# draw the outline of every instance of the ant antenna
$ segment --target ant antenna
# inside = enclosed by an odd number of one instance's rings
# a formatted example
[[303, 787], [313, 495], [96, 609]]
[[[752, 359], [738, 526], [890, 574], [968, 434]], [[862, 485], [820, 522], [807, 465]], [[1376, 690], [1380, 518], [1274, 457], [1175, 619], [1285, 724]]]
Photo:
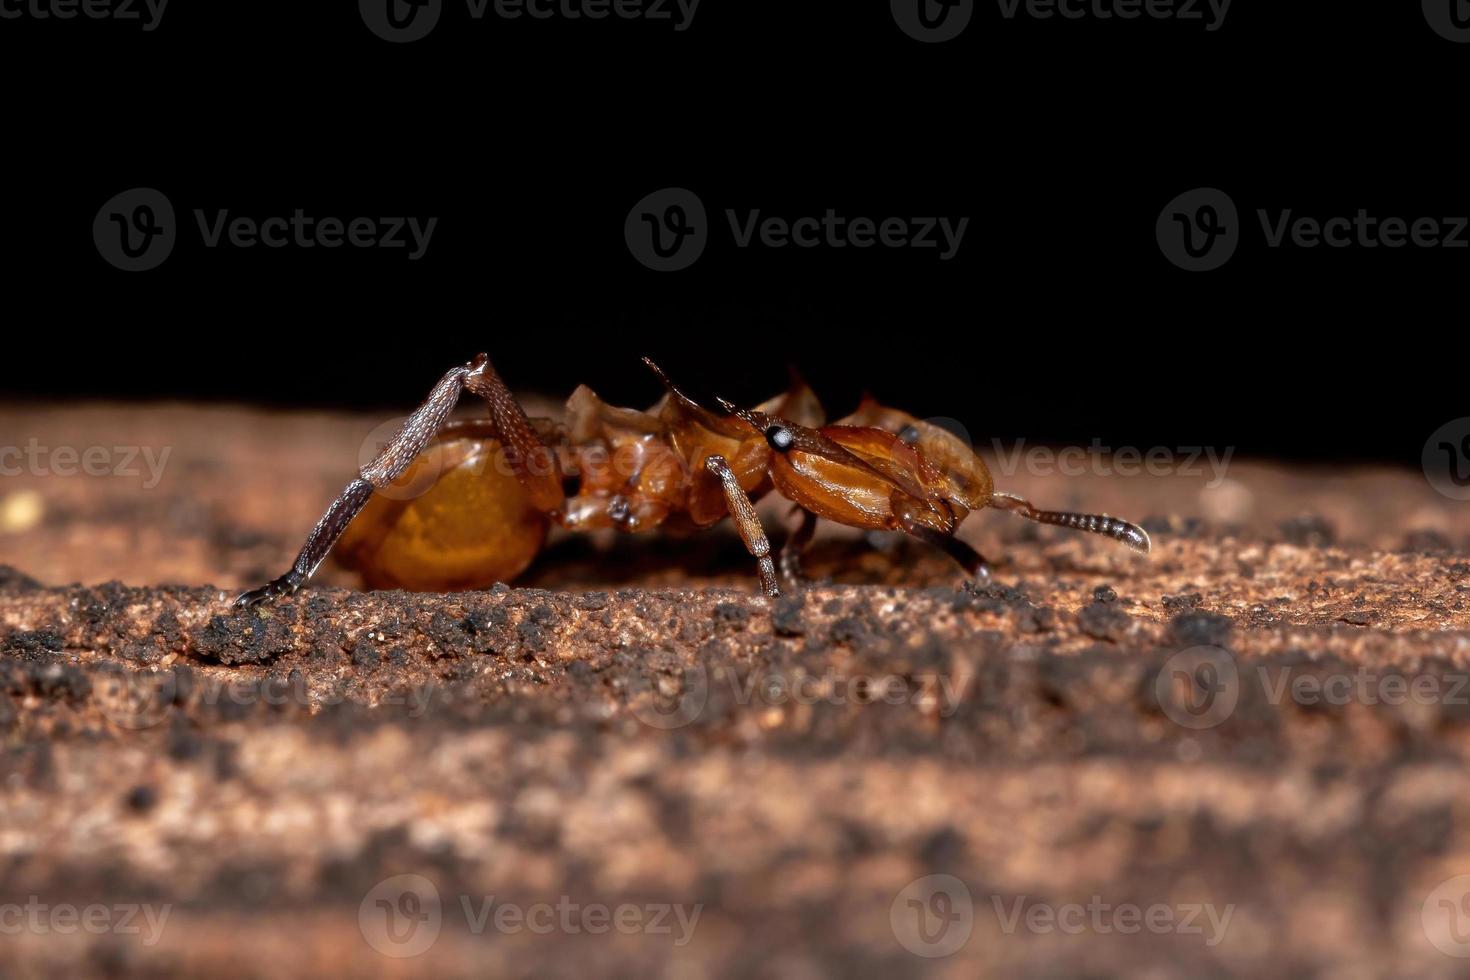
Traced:
[[1039, 510], [1022, 498], [1007, 493], [995, 492], [991, 498], [990, 505], [1018, 513], [1027, 519], [1040, 523], [1064, 527], [1108, 536], [1124, 544], [1132, 550], [1145, 554], [1151, 552], [1151, 541], [1148, 534], [1142, 527], [1127, 521], [1105, 515]]

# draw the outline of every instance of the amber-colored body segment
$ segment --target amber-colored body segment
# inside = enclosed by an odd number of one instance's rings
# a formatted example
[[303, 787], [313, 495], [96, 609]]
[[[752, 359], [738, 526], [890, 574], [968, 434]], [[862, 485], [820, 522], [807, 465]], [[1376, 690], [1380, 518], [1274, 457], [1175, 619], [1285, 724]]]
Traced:
[[[721, 401], [722, 414], [691, 401], [647, 359], [667, 391], [647, 412], [610, 406], [585, 386], [575, 389], [561, 421], [528, 418], [483, 354], [446, 374], [390, 444], [344, 490], [314, 529], [291, 571], [239, 599], [246, 604], [295, 590], [332, 548], [372, 586], [430, 590], [468, 589], [514, 578], [532, 562], [552, 525], [574, 531], [612, 529], [635, 534], [660, 527], [706, 528], [729, 516], [758, 566], [764, 591], [779, 594], [771, 551], [753, 502], [773, 489], [805, 512], [801, 529], [788, 543], [804, 547], [817, 517], [863, 529], [902, 531], [943, 549], [974, 576], [988, 575], [984, 559], [954, 535], [970, 512], [991, 505], [1033, 520], [1105, 534], [1147, 553], [1148, 537], [1138, 526], [1106, 516], [1040, 511], [1019, 498], [996, 492], [988, 468], [963, 440], [937, 426], [866, 398], [853, 414], [829, 425], [812, 390], [795, 377], [788, 392], [749, 410]], [[451, 422], [447, 415], [465, 390], [486, 400], [489, 417]], [[793, 574], [799, 554], [782, 555], [782, 568]]]
[[431, 443], [411, 468], [381, 492], [374, 495], [338, 541], [336, 552], [341, 563], [359, 570], [372, 588], [400, 588], [416, 591], [448, 591], [481, 587], [487, 582], [510, 581], [523, 572], [543, 547], [549, 525], [548, 516], [534, 506], [529, 492], [513, 474], [499, 471], [493, 464], [502, 447], [498, 440], [459, 435]]

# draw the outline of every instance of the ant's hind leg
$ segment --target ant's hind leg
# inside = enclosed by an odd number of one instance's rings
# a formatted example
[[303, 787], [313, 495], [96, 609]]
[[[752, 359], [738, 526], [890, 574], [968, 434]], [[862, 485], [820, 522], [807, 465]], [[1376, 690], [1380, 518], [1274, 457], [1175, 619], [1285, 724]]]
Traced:
[[[353, 518], [361, 511], [375, 491], [389, 485], [406, 470], [445, 425], [462, 392], [468, 390], [487, 400], [500, 441], [513, 450], [508, 459], [516, 476], [527, 489], [536, 508], [549, 512], [562, 506], [561, 477], [556, 461], [483, 353], [470, 362], [447, 372], [391, 441], [336, 498], [310, 534], [292, 567], [277, 579], [237, 597], [238, 607], [294, 592], [314, 573]], [[527, 463], [539, 451], [551, 457], [547, 466], [536, 471]]]
[[750, 554], [757, 558], [762, 587], [768, 597], [780, 596], [774, 565], [770, 555], [770, 545], [753, 504], [724, 458], [718, 454], [705, 457], [706, 469], [721, 481], [729, 512], [739, 534]]
[[904, 518], [900, 527], [903, 531], [913, 537], [944, 551], [968, 573], [976, 585], [982, 587], [989, 584], [991, 577], [990, 567], [985, 558], [973, 547], [950, 534], [945, 534], [915, 522], [908, 518]]
[[801, 564], [802, 557], [814, 536], [817, 520], [816, 514], [797, 506], [792, 510], [801, 514], [801, 522], [795, 531], [784, 541], [778, 556], [779, 571], [788, 588], [795, 590], [799, 588], [804, 579]]

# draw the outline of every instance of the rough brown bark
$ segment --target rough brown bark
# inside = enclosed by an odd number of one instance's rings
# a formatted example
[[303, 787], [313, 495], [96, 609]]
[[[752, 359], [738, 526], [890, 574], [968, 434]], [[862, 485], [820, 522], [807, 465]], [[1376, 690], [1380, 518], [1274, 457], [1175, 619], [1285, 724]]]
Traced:
[[[1200, 478], [997, 477], [1039, 503], [1149, 518], [1156, 554], [1144, 561], [1107, 542], [985, 514], [965, 531], [996, 563], [995, 588], [963, 589], [952, 565], [914, 544], [819, 536], [806, 570], [830, 581], [777, 601], [760, 596], [748, 555], [729, 531], [686, 541], [580, 539], [553, 545], [523, 587], [452, 595], [359, 592], [333, 568], [302, 594], [250, 611], [230, 607], [235, 590], [278, 573], [345, 474], [374, 421], [211, 409], [8, 410], [11, 431], [55, 445], [173, 447], [163, 480], [27, 474], [0, 480], [0, 815], [1, 903], [170, 905], [162, 938], [25, 928], [0, 934], [6, 973], [568, 975], [1074, 974], [1078, 973], [1451, 975], [1460, 964], [1434, 947], [1424, 904], [1439, 883], [1470, 871], [1464, 760], [1470, 741], [1470, 564], [1465, 507], [1437, 496], [1416, 471], [1312, 472], [1236, 463], [1219, 489]], [[460, 902], [701, 905], [692, 936], [566, 928], [473, 930]], [[432, 880], [442, 900], [442, 934], [420, 958], [380, 955], [365, 939], [359, 909], [378, 883], [403, 873]], [[909, 883], [940, 872], [960, 878], [973, 904], [973, 931], [948, 958], [925, 960], [901, 945], [890, 915]], [[1107, 912], [1075, 932], [1026, 923], [1071, 905], [1234, 909], [1219, 942], [1179, 929], [1122, 933]], [[1209, 727], [1185, 727], [1180, 688], [1157, 679], [1196, 648], [1223, 649], [1236, 672], [1233, 711]], [[1310, 691], [1339, 677], [1353, 685], [1345, 698]], [[1430, 685], [1399, 699], [1396, 676]]]

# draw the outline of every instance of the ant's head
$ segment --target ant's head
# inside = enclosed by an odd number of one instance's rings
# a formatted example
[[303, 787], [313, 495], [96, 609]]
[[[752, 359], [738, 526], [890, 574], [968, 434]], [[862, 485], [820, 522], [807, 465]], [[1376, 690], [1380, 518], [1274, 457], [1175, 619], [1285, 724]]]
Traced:
[[772, 449], [778, 452], [785, 452], [797, 446], [801, 441], [802, 427], [787, 420], [772, 416], [758, 410], [740, 408], [722, 397], [716, 399], [722, 409], [761, 432]]

